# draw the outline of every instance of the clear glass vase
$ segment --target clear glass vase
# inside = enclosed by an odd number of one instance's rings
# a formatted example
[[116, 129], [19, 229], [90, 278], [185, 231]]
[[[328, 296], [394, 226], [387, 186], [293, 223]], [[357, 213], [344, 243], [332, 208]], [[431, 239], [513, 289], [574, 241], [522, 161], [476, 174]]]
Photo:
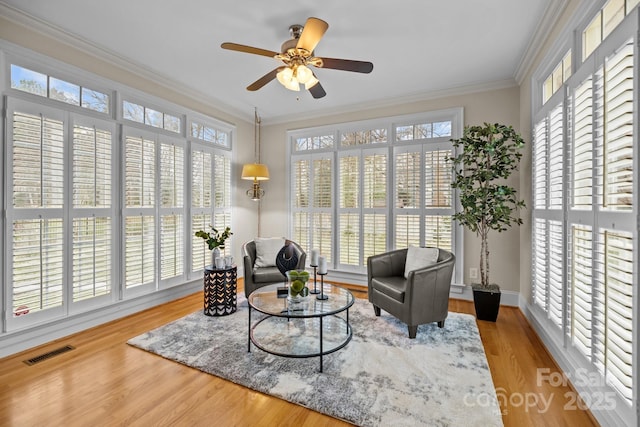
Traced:
[[287, 299], [290, 304], [298, 304], [304, 301], [309, 294], [307, 283], [309, 279], [309, 272], [302, 270], [291, 270], [286, 272], [287, 280], [288, 294]]

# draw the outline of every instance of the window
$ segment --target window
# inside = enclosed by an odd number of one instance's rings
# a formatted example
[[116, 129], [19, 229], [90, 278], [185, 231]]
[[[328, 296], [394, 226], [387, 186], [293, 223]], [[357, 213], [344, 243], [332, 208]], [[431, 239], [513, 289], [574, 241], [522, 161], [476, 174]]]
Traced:
[[571, 50], [569, 50], [564, 57], [555, 67], [551, 74], [545, 79], [542, 87], [543, 89], [543, 104], [549, 100], [553, 94], [557, 92], [564, 83], [571, 75], [572, 70], [571, 61]]
[[109, 114], [110, 98], [108, 94], [94, 90], [75, 84], [13, 64], [11, 66], [11, 88], [21, 91], [48, 98], [58, 101], [103, 113]]
[[191, 136], [197, 139], [215, 144], [223, 147], [230, 148], [230, 137], [229, 132], [224, 130], [218, 129], [212, 126], [208, 126], [194, 121], [191, 125]]
[[640, 2], [637, 0], [609, 0], [595, 16], [582, 32], [582, 57], [583, 61], [600, 45], [605, 38], [611, 34], [616, 27], [621, 23], [625, 16], [629, 14]]
[[452, 172], [447, 159], [454, 154], [450, 139], [461, 132], [461, 110], [447, 111], [345, 124], [340, 126], [291, 132], [291, 185], [292, 235], [306, 250], [317, 249], [327, 258], [331, 268], [344, 272], [365, 273], [368, 256], [399, 248], [404, 248], [410, 245], [435, 246], [450, 250], [454, 250], [456, 243], [455, 228], [451, 218], [455, 208], [454, 196], [451, 188]]
[[122, 103], [123, 112], [122, 113], [124, 119], [143, 124], [156, 128], [163, 129], [175, 133], [181, 133], [181, 119], [174, 115], [156, 110], [140, 104], [124, 100]]
[[[196, 230], [218, 224], [231, 225], [231, 148], [233, 127], [209, 117], [184, 110], [165, 101], [137, 93], [140, 102], [131, 102], [127, 96], [130, 89], [31, 52], [21, 55], [17, 49], [6, 57], [3, 87], [8, 88], [5, 98], [3, 168], [5, 180], [1, 199], [3, 215], [2, 275], [3, 315], [0, 319], [0, 337], [35, 326], [47, 328], [65, 323], [76, 329], [83, 319], [75, 314], [106, 308], [112, 305], [134, 307], [145, 300], [136, 298], [136, 304], [124, 302], [130, 298], [153, 294], [168, 287], [185, 285], [188, 280], [201, 280], [201, 270], [211, 262], [211, 253], [202, 240], [193, 235]], [[211, 141], [183, 134], [183, 123], [198, 123]], [[122, 104], [123, 117], [118, 117], [111, 107], [114, 97], [127, 100]], [[23, 60], [34, 65], [27, 67], [19, 65]], [[226, 249], [230, 254], [232, 238]], [[74, 80], [81, 74], [83, 82]]]
[[544, 105], [536, 112], [533, 133], [533, 175], [532, 286], [533, 314], [558, 346], [569, 354], [573, 369], [585, 369], [594, 376], [585, 391], [597, 381], [616, 396], [615, 413], [626, 420], [637, 421], [637, 356], [634, 352], [637, 336], [637, 306], [638, 245], [636, 169], [637, 163], [634, 141], [637, 126], [633, 105], [637, 102], [637, 60], [634, 50], [637, 44], [638, 14], [625, 18], [638, 1], [609, 0], [577, 35], [581, 38], [584, 56], [592, 58], [576, 67], [572, 78], [565, 82], [568, 96], [555, 105]]
[[292, 193], [294, 195], [292, 203], [293, 223], [293, 233], [295, 241], [301, 245], [308, 253], [312, 247], [319, 250], [329, 263], [333, 262], [333, 156], [325, 154], [314, 154], [292, 159], [293, 186]]

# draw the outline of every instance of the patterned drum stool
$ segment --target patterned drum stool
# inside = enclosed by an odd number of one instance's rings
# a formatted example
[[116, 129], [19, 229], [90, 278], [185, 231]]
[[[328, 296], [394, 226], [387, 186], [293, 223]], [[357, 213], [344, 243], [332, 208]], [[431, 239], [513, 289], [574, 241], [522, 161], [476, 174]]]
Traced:
[[222, 316], [231, 314], [235, 312], [237, 308], [237, 266], [233, 266], [221, 269], [217, 269], [213, 266], [206, 266], [204, 273], [204, 314], [210, 316]]

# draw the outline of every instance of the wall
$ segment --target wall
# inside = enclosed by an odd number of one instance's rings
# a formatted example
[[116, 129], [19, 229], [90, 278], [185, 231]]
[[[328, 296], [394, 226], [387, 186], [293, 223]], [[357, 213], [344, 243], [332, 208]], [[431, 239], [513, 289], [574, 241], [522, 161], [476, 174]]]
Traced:
[[[373, 109], [286, 123], [263, 126], [262, 139], [262, 161], [270, 167], [271, 180], [265, 185], [266, 195], [263, 201], [262, 228], [272, 236], [287, 236], [288, 224], [287, 219], [289, 202], [286, 198], [287, 192], [287, 178], [285, 174], [287, 131], [302, 128], [329, 124], [416, 113], [463, 106], [465, 125], [481, 124], [485, 122], [497, 122], [513, 125], [517, 130], [520, 124], [519, 101], [519, 90], [516, 86], [488, 91], [472, 93], [410, 103], [389, 107]], [[520, 231], [515, 228], [505, 232], [491, 235], [489, 241], [490, 248], [491, 278], [505, 290], [519, 291], [520, 263]], [[464, 257], [465, 283], [469, 284], [468, 269], [479, 265], [479, 242], [473, 233], [465, 232]], [[521, 181], [519, 175], [515, 174], [510, 182], [517, 188]]]

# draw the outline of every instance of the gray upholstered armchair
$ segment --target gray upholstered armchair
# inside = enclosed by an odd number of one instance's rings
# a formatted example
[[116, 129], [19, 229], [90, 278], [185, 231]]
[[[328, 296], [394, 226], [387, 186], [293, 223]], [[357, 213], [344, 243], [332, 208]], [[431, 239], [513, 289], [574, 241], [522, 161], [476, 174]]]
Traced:
[[408, 249], [401, 249], [369, 257], [367, 262], [368, 278], [368, 299], [373, 305], [376, 316], [380, 316], [380, 310], [383, 309], [408, 325], [409, 338], [416, 338], [418, 325], [434, 322], [438, 322], [438, 327], [444, 327], [444, 322], [448, 314], [448, 302], [455, 257], [451, 252], [441, 249], [439, 250], [437, 262], [432, 265], [409, 272], [405, 279], [405, 266]]
[[[244, 263], [244, 292], [247, 297], [255, 290], [260, 287], [277, 283], [283, 283], [287, 280], [284, 272], [290, 269], [304, 269], [306, 261], [306, 254], [302, 248], [295, 242], [287, 240], [285, 244], [290, 246], [297, 261], [297, 263], [286, 266], [287, 262], [284, 258], [277, 265], [265, 267], [255, 267], [255, 262], [257, 257], [256, 250], [256, 244], [253, 240], [246, 243], [242, 246], [243, 259]], [[279, 256], [285, 255], [282, 251]]]

